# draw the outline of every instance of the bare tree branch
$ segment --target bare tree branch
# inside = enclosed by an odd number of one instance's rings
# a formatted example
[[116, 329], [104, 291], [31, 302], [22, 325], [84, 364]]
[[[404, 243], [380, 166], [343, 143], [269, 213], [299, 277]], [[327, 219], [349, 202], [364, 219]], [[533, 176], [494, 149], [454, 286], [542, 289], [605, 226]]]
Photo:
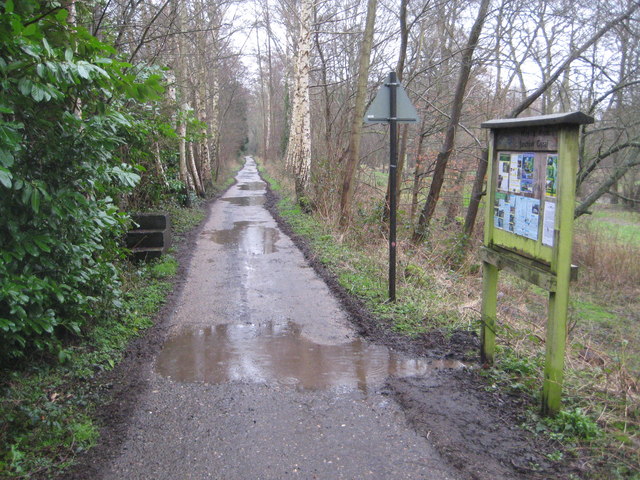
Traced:
[[617, 26], [626, 19], [630, 18], [633, 13], [640, 8], [640, 3], [634, 3], [627, 11], [608, 22], [583, 44], [571, 53], [567, 59], [551, 74], [549, 78], [515, 108], [509, 113], [509, 118], [514, 118], [524, 111], [550, 87], [571, 64], [575, 60], [582, 55], [582, 53], [588, 49], [613, 28]]

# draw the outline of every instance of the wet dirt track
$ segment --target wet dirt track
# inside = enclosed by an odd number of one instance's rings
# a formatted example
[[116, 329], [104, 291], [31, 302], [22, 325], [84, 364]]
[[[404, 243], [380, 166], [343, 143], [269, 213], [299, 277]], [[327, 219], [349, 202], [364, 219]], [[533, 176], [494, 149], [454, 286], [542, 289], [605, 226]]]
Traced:
[[168, 339], [147, 374], [148, 386], [133, 413], [120, 452], [100, 471], [100, 479], [276, 479], [289, 478], [348, 479], [363, 478], [426, 479], [454, 479], [465, 478], [442, 458], [428, 441], [409, 427], [400, 407], [383, 392], [384, 378], [434, 374], [434, 369], [445, 365], [408, 358], [380, 346], [372, 345], [357, 337], [337, 302], [264, 207], [265, 184], [260, 180], [253, 160], [249, 159], [237, 178], [238, 183], [211, 207], [212, 212], [198, 239], [182, 294], [171, 316]]

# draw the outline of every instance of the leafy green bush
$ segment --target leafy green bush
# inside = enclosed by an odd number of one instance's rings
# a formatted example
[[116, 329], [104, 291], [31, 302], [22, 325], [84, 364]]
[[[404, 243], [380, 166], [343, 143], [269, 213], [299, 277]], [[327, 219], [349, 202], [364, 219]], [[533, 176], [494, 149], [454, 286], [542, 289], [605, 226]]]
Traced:
[[119, 306], [119, 279], [113, 261], [122, 255], [117, 240], [127, 226], [127, 217], [118, 211], [115, 199], [136, 185], [140, 177], [125, 161], [121, 153], [128, 136], [139, 127], [137, 119], [118, 112], [125, 103], [146, 101], [160, 90], [158, 75], [148, 75], [141, 81], [128, 72], [129, 65], [114, 60], [115, 50], [92, 37], [85, 29], [67, 23], [67, 11], [62, 8], [53, 8], [38, 0], [0, 1], [0, 219], [0, 340], [4, 357], [18, 357], [31, 348], [56, 350], [61, 335], [80, 332], [84, 322], [97, 311]]

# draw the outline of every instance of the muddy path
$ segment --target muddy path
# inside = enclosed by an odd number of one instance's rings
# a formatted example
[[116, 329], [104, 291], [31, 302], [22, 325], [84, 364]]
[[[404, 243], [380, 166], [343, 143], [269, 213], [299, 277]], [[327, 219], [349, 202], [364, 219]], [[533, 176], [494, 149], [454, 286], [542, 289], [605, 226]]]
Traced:
[[[105, 425], [100, 444], [65, 478], [128, 479], [281, 479], [290, 477], [328, 479], [497, 479], [561, 477], [532, 441], [513, 425], [518, 400], [484, 394], [473, 370], [459, 368], [460, 362], [446, 357], [456, 343], [433, 337], [415, 343], [392, 335], [367, 314], [357, 302], [346, 295], [299, 240], [268, 212], [274, 201], [249, 157], [234, 186], [210, 206], [210, 215], [182, 253], [191, 257], [178, 290], [155, 328], [131, 348], [125, 362], [114, 373], [108, 387], [114, 400], [102, 411]], [[462, 335], [458, 343], [466, 348], [476, 340]]]

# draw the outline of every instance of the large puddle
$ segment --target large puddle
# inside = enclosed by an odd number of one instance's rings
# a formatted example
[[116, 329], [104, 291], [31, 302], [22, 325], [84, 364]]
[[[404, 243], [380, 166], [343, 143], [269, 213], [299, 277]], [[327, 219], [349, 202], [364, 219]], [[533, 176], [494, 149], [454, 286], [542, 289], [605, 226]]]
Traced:
[[266, 190], [266, 184], [263, 182], [252, 182], [254, 181], [250, 182], [243, 183], [238, 186], [239, 190], [250, 191], [261, 191]]
[[249, 196], [229, 197], [223, 197], [219, 200], [225, 201], [237, 206], [251, 206], [264, 205], [266, 199], [264, 195], [253, 195]]
[[209, 235], [211, 240], [221, 245], [230, 246], [237, 246], [240, 251], [248, 253], [252, 255], [262, 255], [276, 252], [278, 250], [276, 244], [280, 237], [278, 229], [261, 225], [259, 223], [246, 221], [234, 222], [233, 229], [224, 230], [206, 231], [202, 234]]
[[432, 362], [421, 359], [408, 359], [384, 347], [368, 344], [358, 339], [348, 343], [337, 345], [326, 345], [315, 343], [304, 336], [300, 327], [292, 322], [277, 324], [269, 322], [262, 325], [223, 325], [195, 328], [168, 339], [158, 358], [156, 368], [159, 374], [177, 381], [215, 383], [238, 382], [276, 383], [294, 386], [302, 390], [314, 390], [335, 388], [358, 389], [365, 392], [373, 386], [380, 385], [387, 376], [403, 376], [422, 375], [439, 368], [458, 368], [463, 366], [460, 362], [443, 360]]

